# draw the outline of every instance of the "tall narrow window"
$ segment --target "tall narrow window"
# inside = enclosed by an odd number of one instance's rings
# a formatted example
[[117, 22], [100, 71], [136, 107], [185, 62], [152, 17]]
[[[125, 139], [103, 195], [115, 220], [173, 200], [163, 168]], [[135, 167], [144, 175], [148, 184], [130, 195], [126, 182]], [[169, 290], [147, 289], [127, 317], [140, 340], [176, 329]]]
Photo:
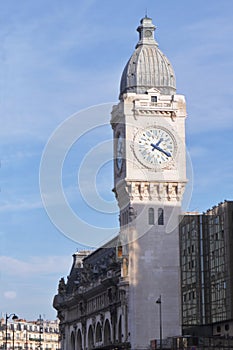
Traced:
[[118, 248], [117, 254], [118, 258], [121, 258], [122, 256], [122, 251], [123, 253], [122, 246], [123, 245], [119, 245]]
[[164, 225], [164, 212], [162, 208], [159, 208], [158, 211], [158, 225]]
[[154, 209], [153, 208], [149, 208], [148, 213], [148, 219], [149, 225], [154, 225]]

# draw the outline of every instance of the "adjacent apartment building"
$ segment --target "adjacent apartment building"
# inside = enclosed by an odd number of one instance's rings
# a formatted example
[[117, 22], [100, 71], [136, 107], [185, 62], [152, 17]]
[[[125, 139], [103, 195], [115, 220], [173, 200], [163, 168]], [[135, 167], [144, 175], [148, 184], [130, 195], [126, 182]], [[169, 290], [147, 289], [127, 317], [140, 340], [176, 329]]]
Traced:
[[233, 201], [225, 201], [201, 214], [195, 213], [187, 213], [183, 218], [180, 224], [180, 248], [181, 282], [182, 308], [182, 327], [185, 334], [213, 336], [223, 336], [228, 337], [233, 336]]
[[15, 350], [60, 350], [59, 331], [59, 323], [57, 320], [53, 321], [45, 321], [40, 319], [36, 321], [27, 321], [22, 319], [14, 320], [16, 321], [7, 322], [7, 333], [6, 330], [6, 325], [5, 318], [0, 318], [0, 349]]

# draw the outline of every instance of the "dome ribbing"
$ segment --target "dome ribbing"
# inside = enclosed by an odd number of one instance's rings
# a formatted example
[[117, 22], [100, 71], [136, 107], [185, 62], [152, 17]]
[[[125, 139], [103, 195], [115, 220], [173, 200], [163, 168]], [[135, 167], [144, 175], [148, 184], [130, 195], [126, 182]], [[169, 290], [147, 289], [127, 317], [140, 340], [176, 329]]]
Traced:
[[163, 94], [167, 94], [171, 95], [176, 93], [175, 73], [168, 59], [161, 51], [158, 47], [158, 45], [154, 38], [154, 32], [155, 28], [150, 18], [145, 17], [141, 21], [141, 25], [137, 29], [139, 33], [139, 41], [134, 52], [125, 67], [121, 78], [120, 91], [120, 98], [125, 93], [129, 92], [142, 93], [146, 93], [147, 90], [151, 88], [156, 88]]

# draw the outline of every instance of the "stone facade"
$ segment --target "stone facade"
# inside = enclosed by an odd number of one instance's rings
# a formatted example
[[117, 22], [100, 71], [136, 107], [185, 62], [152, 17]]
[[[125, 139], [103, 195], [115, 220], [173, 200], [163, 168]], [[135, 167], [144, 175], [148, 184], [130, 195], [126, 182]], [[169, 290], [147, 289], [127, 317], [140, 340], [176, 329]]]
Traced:
[[129, 339], [127, 320], [127, 287], [128, 283], [127, 278], [127, 264], [122, 255], [122, 247], [118, 247], [116, 251], [117, 239], [110, 242], [106, 245], [92, 252], [88, 251], [82, 251], [78, 252], [73, 255], [73, 265], [66, 284], [63, 278], [60, 280], [58, 292], [54, 299], [54, 306], [58, 311], [58, 316], [60, 320], [61, 342], [62, 349], [90, 349], [98, 347], [104, 348], [121, 347], [127, 348], [129, 345]]

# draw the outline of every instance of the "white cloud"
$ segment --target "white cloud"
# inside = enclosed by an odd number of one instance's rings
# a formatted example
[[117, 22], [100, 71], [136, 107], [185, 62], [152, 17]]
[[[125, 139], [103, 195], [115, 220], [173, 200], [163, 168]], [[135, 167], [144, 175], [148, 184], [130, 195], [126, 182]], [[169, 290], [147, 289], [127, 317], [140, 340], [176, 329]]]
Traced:
[[0, 212], [22, 211], [32, 210], [35, 209], [42, 208], [43, 206], [42, 202], [40, 200], [36, 201], [28, 201], [24, 199], [15, 199], [12, 201], [8, 200], [6, 201], [2, 201], [1, 205], [0, 206]]
[[34, 275], [50, 275], [56, 273], [63, 273], [67, 274], [69, 270], [71, 264], [70, 257], [64, 256], [36, 256], [28, 257], [27, 261], [8, 256], [0, 256], [0, 272], [1, 272], [12, 277], [19, 277], [23, 278], [23, 277], [27, 278]]
[[4, 168], [5, 168], [12, 164], [19, 162], [21, 163], [22, 161], [29, 160], [29, 161], [34, 158], [35, 159], [41, 156], [41, 154], [36, 148], [31, 146], [31, 150], [26, 149], [26, 146], [25, 149], [23, 144], [21, 147], [21, 149], [14, 148], [14, 151], [9, 152], [9, 151], [2, 155], [1, 163], [1, 167]]
[[3, 294], [6, 299], [15, 299], [17, 297], [17, 293], [14, 291], [5, 291]]
[[207, 151], [206, 147], [202, 146], [192, 146], [192, 147], [188, 149], [189, 153], [191, 157], [192, 159], [192, 157], [196, 157], [198, 158], [206, 156], [208, 153], [208, 149]]

